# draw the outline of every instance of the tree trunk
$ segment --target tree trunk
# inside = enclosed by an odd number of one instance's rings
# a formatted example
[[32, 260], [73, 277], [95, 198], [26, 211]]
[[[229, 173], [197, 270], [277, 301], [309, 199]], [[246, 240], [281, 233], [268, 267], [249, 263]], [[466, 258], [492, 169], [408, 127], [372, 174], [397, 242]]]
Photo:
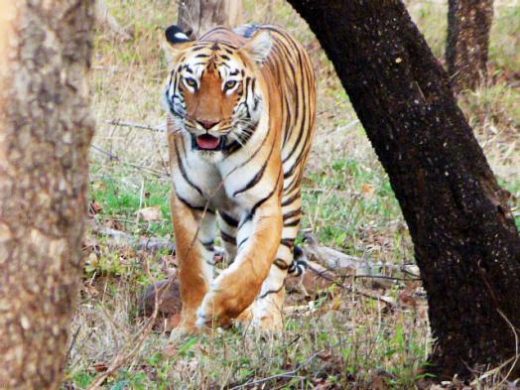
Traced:
[[242, 4], [241, 0], [179, 0], [178, 17], [178, 25], [185, 31], [190, 33], [196, 39], [213, 27], [221, 25], [229, 27], [233, 27], [237, 26], [241, 23], [242, 13]]
[[94, 127], [89, 110], [89, 97], [86, 78], [92, 50], [93, 1], [63, 0], [39, 1], [0, 1], [0, 368], [0, 387], [16, 389], [47, 389], [59, 387], [66, 358], [69, 328], [81, 275], [80, 247], [85, 215], [88, 178], [88, 150]]
[[453, 89], [457, 92], [466, 89], [474, 90], [480, 82], [487, 77], [487, 67], [489, 38], [493, 15], [493, 0], [449, 0], [448, 21], [448, 32], [446, 52], [446, 61]]
[[469, 369], [498, 364], [515, 355], [515, 336], [510, 324], [520, 328], [520, 239], [507, 203], [506, 194], [497, 184], [484, 155], [451, 92], [447, 75], [435, 58], [401, 2], [392, 0], [378, 2], [358, 0], [308, 0], [304, 2], [288, 0], [307, 21], [335, 66], [337, 72], [389, 178], [406, 220], [414, 243], [416, 258], [428, 296], [430, 321], [435, 341], [428, 370], [444, 378], [456, 373], [464, 377], [472, 375]]

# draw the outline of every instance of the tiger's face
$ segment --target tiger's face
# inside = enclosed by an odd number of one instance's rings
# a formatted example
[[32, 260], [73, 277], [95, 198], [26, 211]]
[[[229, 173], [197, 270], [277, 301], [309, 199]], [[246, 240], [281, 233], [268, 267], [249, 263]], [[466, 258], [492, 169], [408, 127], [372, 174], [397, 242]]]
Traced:
[[167, 32], [167, 37], [173, 49], [173, 69], [167, 82], [165, 98], [168, 109], [173, 118], [175, 128], [191, 138], [193, 149], [205, 152], [225, 151], [233, 142], [243, 146], [254, 133], [264, 107], [264, 98], [258, 80], [259, 74], [258, 70], [267, 56], [271, 47], [271, 41], [268, 33], [258, 34], [244, 45], [240, 47], [220, 42], [190, 42], [178, 28], [173, 37]]

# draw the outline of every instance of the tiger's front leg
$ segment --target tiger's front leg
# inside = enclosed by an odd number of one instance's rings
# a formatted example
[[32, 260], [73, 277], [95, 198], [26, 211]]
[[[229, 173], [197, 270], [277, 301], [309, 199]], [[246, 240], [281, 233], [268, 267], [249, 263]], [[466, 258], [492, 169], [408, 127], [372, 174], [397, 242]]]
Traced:
[[176, 250], [179, 269], [178, 277], [179, 277], [182, 307], [180, 324], [172, 333], [170, 338], [175, 339], [183, 335], [197, 332], [199, 328], [196, 327], [197, 311], [204, 297], [208, 291], [213, 275], [213, 268], [214, 242], [216, 226], [216, 217], [214, 212], [206, 207], [202, 207], [191, 205], [182, 200], [174, 193], [171, 198], [171, 205], [176, 241]]
[[230, 326], [233, 320], [252, 304], [259, 293], [263, 283], [269, 273], [279, 246], [282, 232], [282, 215], [279, 198], [275, 190], [274, 194], [251, 212], [249, 216], [244, 217], [240, 223], [239, 231], [246, 231], [251, 232], [244, 243], [240, 243], [242, 234], [238, 236], [239, 244], [238, 253], [233, 264], [216, 278], [211, 285], [211, 289], [205, 296], [198, 312], [197, 325], [201, 327], [218, 325], [223, 326]]

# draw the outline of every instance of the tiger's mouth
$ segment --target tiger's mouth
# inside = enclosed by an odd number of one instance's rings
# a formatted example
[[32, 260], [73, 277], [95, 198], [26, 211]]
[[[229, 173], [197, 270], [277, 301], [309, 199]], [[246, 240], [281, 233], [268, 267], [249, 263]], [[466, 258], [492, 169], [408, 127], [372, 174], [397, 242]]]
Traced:
[[192, 136], [194, 142], [193, 143], [196, 148], [200, 150], [209, 151], [216, 151], [221, 150], [224, 142], [223, 137], [215, 137], [209, 134], [205, 134], [198, 136]]

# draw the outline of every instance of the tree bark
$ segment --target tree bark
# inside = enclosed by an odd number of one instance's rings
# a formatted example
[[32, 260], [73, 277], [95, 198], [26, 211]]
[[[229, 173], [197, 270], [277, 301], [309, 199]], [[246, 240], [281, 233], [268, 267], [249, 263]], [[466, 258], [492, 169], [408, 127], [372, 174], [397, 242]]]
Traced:
[[241, 23], [242, 17], [242, 0], [180, 0], [178, 11], [178, 25], [185, 31], [191, 33], [193, 37], [197, 38], [206, 32], [211, 28], [220, 25], [230, 27], [236, 27]]
[[448, 31], [446, 53], [446, 63], [451, 80], [452, 88], [457, 92], [467, 89], [474, 90], [487, 76], [487, 67], [489, 40], [493, 14], [493, 0], [449, 0], [448, 19]]
[[88, 178], [88, 150], [94, 127], [89, 110], [89, 96], [86, 78], [92, 51], [93, 1], [65, 0], [0, 1], [0, 387], [16, 389], [47, 389], [59, 387], [66, 358], [69, 328], [81, 275], [80, 247], [85, 215]]
[[434, 345], [427, 370], [443, 378], [458, 374], [463, 377], [471, 376], [470, 369], [499, 364], [515, 355], [515, 337], [511, 325], [520, 328], [520, 238], [508, 205], [505, 191], [501, 190], [471, 129], [457, 105], [449, 86], [447, 74], [437, 61], [400, 1], [328, 0], [288, 0], [309, 24], [331, 60], [379, 158], [387, 173], [408, 225], [415, 249], [416, 258], [428, 296], [430, 321], [434, 340]]

